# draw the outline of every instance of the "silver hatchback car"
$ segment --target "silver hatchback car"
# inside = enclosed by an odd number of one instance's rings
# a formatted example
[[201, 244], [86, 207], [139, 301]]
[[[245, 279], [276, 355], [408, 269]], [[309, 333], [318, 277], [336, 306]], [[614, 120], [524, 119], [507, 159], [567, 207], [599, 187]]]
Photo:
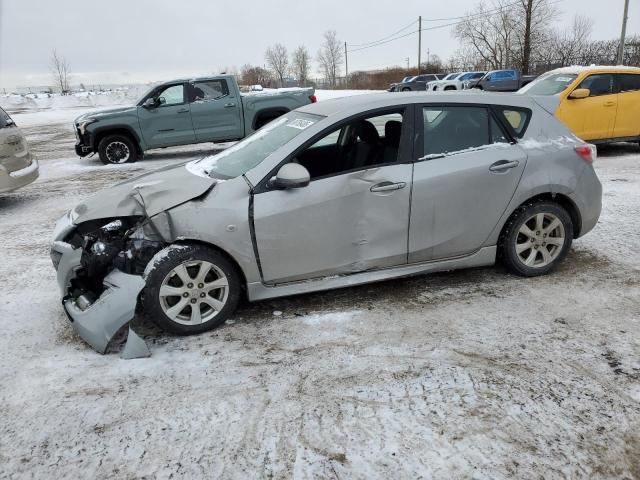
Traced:
[[[490, 265], [498, 258], [514, 273], [529, 277], [548, 273], [568, 254], [572, 241], [593, 229], [601, 212], [601, 185], [592, 166], [596, 149], [580, 140], [530, 97], [468, 92], [424, 95], [420, 93], [363, 95], [318, 103], [289, 112], [220, 154], [183, 165], [167, 168], [115, 185], [80, 204], [58, 222], [51, 251], [65, 310], [77, 332], [98, 351], [104, 352], [115, 333], [130, 322], [138, 310], [166, 330], [183, 335], [203, 332], [219, 325], [232, 315], [242, 295], [253, 301], [431, 272]], [[149, 353], [141, 340], [130, 327], [124, 356], [139, 356]]]
[[0, 107], [0, 193], [12, 191], [29, 184], [33, 182], [38, 178], [39, 172], [37, 160], [31, 154], [25, 137], [8, 114]]

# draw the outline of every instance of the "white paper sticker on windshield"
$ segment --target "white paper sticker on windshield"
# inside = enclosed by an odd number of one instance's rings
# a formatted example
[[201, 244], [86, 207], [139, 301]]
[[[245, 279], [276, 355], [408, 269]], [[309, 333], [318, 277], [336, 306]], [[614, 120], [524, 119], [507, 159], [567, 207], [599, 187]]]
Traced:
[[309, 120], [301, 119], [296, 119], [287, 124], [288, 127], [290, 127], [298, 129], [303, 130], [314, 124], [314, 122]]
[[555, 80], [557, 82], [562, 82], [564, 83], [572, 81], [573, 79], [572, 77], [560, 76], [561, 77], [556, 77]]

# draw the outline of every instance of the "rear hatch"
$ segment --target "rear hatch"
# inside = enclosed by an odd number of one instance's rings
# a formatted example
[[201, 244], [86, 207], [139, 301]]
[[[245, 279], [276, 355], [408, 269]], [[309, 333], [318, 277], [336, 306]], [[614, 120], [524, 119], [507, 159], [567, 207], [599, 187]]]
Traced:
[[28, 167], [32, 162], [32, 157], [29, 151], [28, 145], [22, 132], [15, 125], [11, 119], [5, 112], [0, 109], [0, 165], [9, 173]]

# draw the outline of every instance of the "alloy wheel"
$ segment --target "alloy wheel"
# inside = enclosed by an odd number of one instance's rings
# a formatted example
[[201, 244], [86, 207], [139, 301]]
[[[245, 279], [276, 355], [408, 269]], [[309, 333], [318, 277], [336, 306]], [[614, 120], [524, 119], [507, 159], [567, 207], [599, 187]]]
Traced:
[[223, 271], [215, 265], [206, 261], [192, 261], [182, 263], [173, 269], [165, 276], [159, 291], [159, 296], [161, 308], [168, 318], [177, 323], [184, 325], [196, 325], [208, 322], [218, 315], [225, 305], [229, 294], [229, 282]]
[[130, 152], [129, 147], [124, 143], [119, 141], [115, 141], [108, 144], [106, 148], [106, 155], [110, 163], [119, 164], [126, 163], [130, 158]]
[[565, 231], [564, 226], [558, 217], [550, 213], [537, 213], [525, 221], [520, 227], [516, 236], [516, 243], [515, 248], [518, 258], [524, 265], [534, 268], [540, 268], [545, 267], [550, 264], [561, 254], [565, 241]]

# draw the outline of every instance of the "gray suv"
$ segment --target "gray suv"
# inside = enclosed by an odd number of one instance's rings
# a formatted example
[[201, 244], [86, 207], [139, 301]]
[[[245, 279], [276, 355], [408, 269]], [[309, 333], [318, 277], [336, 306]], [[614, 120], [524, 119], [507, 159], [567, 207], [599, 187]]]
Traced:
[[[310, 105], [286, 114], [220, 154], [125, 181], [82, 202], [57, 223], [51, 253], [65, 309], [78, 333], [98, 351], [104, 352], [113, 335], [140, 311], [167, 331], [182, 335], [200, 333], [224, 323], [233, 313], [241, 297], [256, 300], [343, 287], [418, 274], [491, 265], [499, 258], [511, 272], [528, 277], [550, 273], [566, 256], [574, 240], [593, 229], [600, 215], [602, 190], [592, 164], [596, 152], [528, 96], [465, 92], [423, 94], [361, 95]], [[129, 357], [148, 354], [143, 343], [131, 329], [125, 351]]]

